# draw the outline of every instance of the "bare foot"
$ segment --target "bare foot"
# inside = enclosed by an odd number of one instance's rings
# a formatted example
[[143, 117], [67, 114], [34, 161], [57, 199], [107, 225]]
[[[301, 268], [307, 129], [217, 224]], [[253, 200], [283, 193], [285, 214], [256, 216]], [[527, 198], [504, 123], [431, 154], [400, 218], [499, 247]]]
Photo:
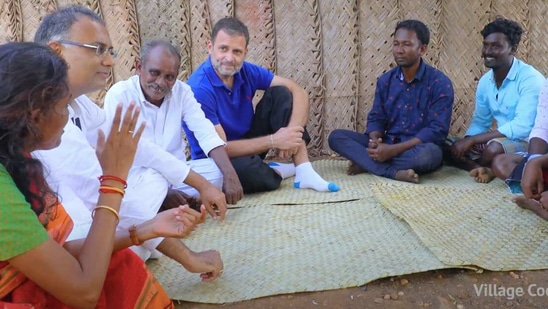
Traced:
[[516, 203], [519, 207], [533, 211], [536, 214], [545, 220], [548, 220], [548, 210], [543, 207], [541, 203], [533, 199], [527, 199], [525, 196], [521, 195], [512, 198], [512, 202]]
[[495, 175], [491, 169], [492, 168], [484, 167], [473, 168], [469, 173], [469, 176], [473, 177], [476, 182], [481, 183], [488, 183], [494, 179]]
[[366, 171], [358, 165], [351, 161], [346, 171], [347, 175], [356, 175], [361, 173], [365, 173]]
[[395, 178], [396, 180], [408, 182], [413, 183], [419, 183], [420, 179], [419, 180], [419, 176], [413, 169], [410, 169], [406, 170], [400, 170], [396, 172]]

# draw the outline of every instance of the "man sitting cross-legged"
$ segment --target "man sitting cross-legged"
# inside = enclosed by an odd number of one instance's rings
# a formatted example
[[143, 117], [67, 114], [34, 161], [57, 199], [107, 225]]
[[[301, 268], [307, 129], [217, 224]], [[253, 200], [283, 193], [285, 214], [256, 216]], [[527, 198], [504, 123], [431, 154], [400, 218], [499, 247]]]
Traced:
[[429, 31], [425, 24], [416, 20], [406, 20], [397, 24], [395, 31], [392, 52], [398, 66], [384, 74], [378, 79], [373, 106], [368, 115], [365, 134], [342, 129], [334, 130], [329, 136], [329, 147], [351, 161], [348, 171], [351, 175], [366, 171], [376, 175], [413, 183], [419, 183], [419, 175], [433, 171], [441, 166], [442, 160], [441, 146], [448, 132], [451, 118], [454, 96], [451, 81], [440, 71], [427, 64], [422, 58], [429, 42]]
[[[514, 57], [523, 31], [520, 25], [513, 21], [499, 17], [485, 26], [481, 32], [483, 39], [482, 55], [486, 67], [491, 69], [482, 76], [477, 86], [475, 108], [471, 123], [463, 139], [458, 140], [452, 144], [447, 161], [451, 165], [470, 171], [470, 176], [480, 183], [490, 182], [495, 176], [491, 169], [491, 165], [495, 157], [500, 154], [509, 154], [523, 152], [527, 149], [527, 138], [532, 128], [536, 112], [538, 96], [544, 80], [543, 75], [531, 66]], [[490, 131], [494, 119], [498, 129]]]

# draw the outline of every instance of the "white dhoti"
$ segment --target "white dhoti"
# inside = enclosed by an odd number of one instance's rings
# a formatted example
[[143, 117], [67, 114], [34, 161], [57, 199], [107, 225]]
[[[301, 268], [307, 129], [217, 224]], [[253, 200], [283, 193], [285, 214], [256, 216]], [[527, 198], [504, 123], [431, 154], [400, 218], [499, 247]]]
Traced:
[[[187, 161], [187, 163], [194, 172], [199, 174], [211, 183], [220, 190], [222, 190], [223, 180], [223, 176], [220, 170], [213, 159], [209, 158]], [[186, 184], [181, 184], [183, 185], [173, 188], [180, 191], [186, 194], [193, 197], [199, 197], [199, 192], [194, 188]]]

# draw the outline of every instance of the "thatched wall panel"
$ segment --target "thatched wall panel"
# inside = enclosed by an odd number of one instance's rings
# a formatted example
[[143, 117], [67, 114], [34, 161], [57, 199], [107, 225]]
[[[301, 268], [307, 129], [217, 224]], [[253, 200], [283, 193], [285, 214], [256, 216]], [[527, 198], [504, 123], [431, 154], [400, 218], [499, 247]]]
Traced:
[[276, 68], [275, 50], [276, 48], [274, 22], [274, 13], [272, 0], [237, 0], [235, 6], [235, 16], [240, 19], [245, 20], [250, 33], [250, 47], [247, 58], [251, 62], [259, 64], [275, 72]]
[[[305, 0], [299, 8], [295, 2], [289, 1], [275, 4], [275, 10], [277, 74], [298, 81], [309, 94], [310, 100], [310, 111], [307, 129], [312, 139], [309, 145], [310, 151], [314, 154], [318, 154], [323, 142], [322, 130], [324, 121], [325, 85], [325, 79], [323, 63], [322, 33], [319, 0]], [[302, 22], [294, 23], [295, 19]]]
[[359, 62], [360, 52], [359, 45], [358, 6], [357, 1], [350, 0], [337, 2], [327, 0], [319, 2], [323, 20], [322, 30], [324, 55], [324, 64], [326, 83], [325, 123], [323, 129], [324, 140], [333, 129], [340, 127], [355, 130], [358, 110], [359, 84]]
[[213, 25], [210, 19], [209, 7], [206, 1], [198, 0], [183, 0], [190, 2], [190, 35], [192, 44], [191, 45], [191, 72], [195, 69], [206, 59], [208, 54], [207, 43], [210, 39], [211, 29]]
[[210, 15], [210, 19], [212, 22], [212, 26], [220, 19], [226, 17], [235, 16], [235, 0], [208, 0], [209, 9]]
[[44, 15], [56, 9], [57, 5], [55, 0], [20, 0], [23, 18], [24, 22], [23, 29], [23, 36], [22, 40], [27, 41], [34, 41], [34, 35]]
[[109, 29], [111, 40], [117, 43], [115, 48], [118, 54], [116, 61], [116, 68], [114, 71], [114, 82], [126, 79], [129, 76], [135, 74], [135, 61], [139, 56], [139, 52], [141, 44], [137, 16], [135, 0], [110, 0], [112, 1], [102, 3], [103, 17]]
[[[358, 131], [362, 132], [365, 130], [366, 116], [372, 106], [374, 95], [377, 77], [388, 70], [393, 64], [393, 58], [391, 50], [392, 42], [392, 34], [399, 17], [398, 0], [374, 0], [370, 1], [359, 1], [359, 35], [358, 46], [360, 50], [359, 68], [359, 94], [360, 100], [356, 117], [357, 121], [356, 127]], [[354, 124], [346, 125], [347, 129], [355, 125]], [[383, 23], [384, 27], [378, 27]], [[336, 124], [338, 127], [342, 124]]]
[[479, 31], [489, 20], [489, 7], [484, 2], [476, 1], [470, 1], [464, 6], [461, 0], [445, 0], [442, 12], [440, 31], [445, 34], [441, 40], [439, 68], [452, 79], [456, 97], [453, 113], [453, 123], [451, 129], [452, 134], [463, 134], [468, 125], [473, 112], [475, 91], [476, 85], [484, 70], [480, 52], [482, 41]]
[[0, 42], [19, 41], [23, 41], [23, 14], [21, 5], [20, 0], [13, 0], [5, 2], [5, 1], [0, 2]]
[[529, 0], [529, 6], [530, 10], [529, 15], [529, 38], [530, 36], [529, 46], [528, 61], [533, 65], [542, 73], [548, 77], [548, 6], [545, 0]]
[[[431, 29], [431, 42], [425, 59], [446, 73], [454, 83], [456, 96], [451, 133], [463, 134], [474, 109], [474, 97], [477, 81], [486, 70], [481, 57], [481, 29], [498, 14], [513, 19], [523, 25], [525, 32], [516, 56], [535, 66], [544, 74], [548, 74], [548, 23], [546, 19], [548, 9], [545, 0], [374, 0], [367, 1], [349, 0], [303, 0], [293, 1], [271, 0], [151, 0], [0, 0], [0, 41], [15, 40], [31, 40], [43, 15], [56, 7], [75, 3], [86, 5], [105, 18], [115, 47], [121, 53], [109, 83], [129, 77], [134, 71], [134, 61], [142, 42], [155, 38], [166, 39], [181, 48], [182, 60], [179, 78], [183, 80], [207, 57], [207, 45], [213, 23], [225, 16], [238, 16], [249, 26], [251, 35], [249, 60], [271, 69], [281, 76], [293, 78], [309, 92], [311, 108], [308, 129], [312, 136], [310, 151], [315, 154], [327, 150], [326, 137], [333, 128], [364, 129], [366, 116], [371, 106], [377, 77], [395, 65], [391, 50], [393, 29], [399, 20], [413, 18], [424, 21]], [[104, 90], [90, 95], [101, 105]]]

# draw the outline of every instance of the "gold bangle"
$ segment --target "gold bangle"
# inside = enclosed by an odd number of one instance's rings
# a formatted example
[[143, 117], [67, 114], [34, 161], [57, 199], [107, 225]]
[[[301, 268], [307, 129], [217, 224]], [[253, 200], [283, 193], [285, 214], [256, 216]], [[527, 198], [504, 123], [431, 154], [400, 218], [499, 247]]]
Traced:
[[138, 246], [142, 244], [143, 242], [138, 239], [137, 232], [137, 227], [134, 223], [129, 229], [129, 234], [131, 241], [133, 245]]
[[113, 208], [109, 206], [103, 205], [97, 205], [93, 210], [91, 214], [92, 220], [94, 217], [95, 213], [97, 209], [104, 209], [109, 211], [113, 214], [114, 214], [117, 219], [117, 224], [119, 223], [120, 219], [119, 213]]

